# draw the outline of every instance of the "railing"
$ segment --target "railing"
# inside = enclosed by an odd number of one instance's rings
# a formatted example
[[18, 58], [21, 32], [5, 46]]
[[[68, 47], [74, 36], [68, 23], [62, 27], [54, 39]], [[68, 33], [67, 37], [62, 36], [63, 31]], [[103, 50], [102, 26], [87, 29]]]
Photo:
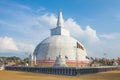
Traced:
[[73, 76], [85, 74], [92, 73], [94, 73], [106, 71], [115, 70], [119, 68], [120, 68], [119, 66], [113, 66], [109, 67], [111, 66], [101, 67], [95, 67], [85, 68], [81, 68], [67, 67], [53, 68], [55, 67], [16, 67], [8, 66], [4, 68], [6, 69], [4, 70], [9, 70], [20, 71], [31, 72], [40, 73], [53, 74], [66, 75]]

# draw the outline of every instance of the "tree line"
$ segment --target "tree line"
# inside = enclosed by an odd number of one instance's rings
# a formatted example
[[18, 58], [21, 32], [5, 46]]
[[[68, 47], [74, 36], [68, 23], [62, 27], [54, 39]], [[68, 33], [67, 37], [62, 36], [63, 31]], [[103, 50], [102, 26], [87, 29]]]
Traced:
[[[3, 63], [6, 65], [9, 64], [17, 66], [18, 65], [22, 65], [26, 63], [29, 63], [29, 58], [27, 57], [23, 59], [19, 58], [21, 57], [14, 56], [10, 56], [12, 57], [0, 57], [0, 64]], [[86, 57], [90, 62], [90, 64], [99, 64], [101, 66], [105, 66], [103, 65], [109, 66], [113, 65], [114, 61], [115, 62], [119, 63], [117, 64], [120, 65], [120, 57], [119, 57], [115, 59], [99, 58]]]
[[119, 66], [120, 64], [120, 57], [116, 58], [117, 59], [113, 59], [101, 58], [94, 58], [90, 57], [90, 59], [88, 56], [87, 58], [90, 62], [90, 64], [98, 64], [102, 66], [106, 66], [104, 65], [109, 66], [113, 65], [113, 63], [116, 63], [114, 62], [118, 63]]
[[0, 56], [0, 63], [4, 63], [6, 66], [8, 64], [17, 66], [18, 65], [22, 65], [29, 62], [29, 58], [27, 58], [21, 59], [21, 58], [16, 56], [6, 57], [2, 56], [1, 58]]

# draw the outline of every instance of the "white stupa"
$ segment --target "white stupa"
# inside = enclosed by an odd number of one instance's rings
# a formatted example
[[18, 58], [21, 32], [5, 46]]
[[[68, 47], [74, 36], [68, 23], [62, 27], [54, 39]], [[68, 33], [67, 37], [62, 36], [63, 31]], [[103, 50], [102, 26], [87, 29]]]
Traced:
[[[36, 56], [37, 64], [44, 65], [48, 64], [53, 65], [55, 63], [56, 57], [57, 56], [59, 55], [59, 51], [61, 48], [62, 52], [62, 57], [65, 57], [67, 59], [66, 62], [67, 65], [76, 65], [76, 60], [77, 62], [79, 64], [85, 64], [89, 63], [88, 59], [86, 59], [87, 53], [86, 55], [86, 50], [82, 44], [77, 40], [71, 37], [70, 38], [70, 33], [64, 26], [64, 21], [62, 15], [62, 11], [59, 11], [59, 13], [57, 23], [57, 27], [56, 27], [52, 29], [51, 30], [51, 36], [45, 39], [39, 44], [37, 46], [34, 51], [34, 56]], [[77, 60], [75, 59], [79, 59]]]
[[60, 48], [60, 53], [58, 57], [57, 55], [54, 65], [54, 67], [67, 67], [65, 56], [64, 58], [61, 53], [61, 49]]

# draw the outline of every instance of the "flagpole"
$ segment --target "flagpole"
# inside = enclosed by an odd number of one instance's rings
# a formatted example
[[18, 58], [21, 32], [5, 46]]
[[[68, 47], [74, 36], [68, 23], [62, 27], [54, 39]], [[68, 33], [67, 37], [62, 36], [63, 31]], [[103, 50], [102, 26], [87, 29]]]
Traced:
[[78, 42], [77, 41], [76, 52], [76, 70], [77, 76], [79, 76], [78, 67], [78, 55], [77, 50], [78, 46]]
[[78, 61], [77, 50], [77, 45], [76, 47], [76, 69], [78, 69]]

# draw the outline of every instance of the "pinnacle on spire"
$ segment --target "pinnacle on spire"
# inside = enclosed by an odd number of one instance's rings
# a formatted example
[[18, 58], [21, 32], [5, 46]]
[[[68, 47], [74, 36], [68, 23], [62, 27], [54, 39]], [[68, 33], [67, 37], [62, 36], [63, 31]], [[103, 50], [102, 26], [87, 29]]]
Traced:
[[51, 33], [52, 37], [54, 35], [60, 35], [69, 36], [70, 34], [68, 30], [66, 29], [65, 29], [64, 25], [63, 21], [64, 23], [62, 15], [62, 11], [60, 9], [57, 22], [57, 27], [56, 27], [52, 29], [51, 28]]
[[57, 27], [63, 27], [63, 19], [62, 14], [62, 10], [60, 10], [59, 13], [57, 23]]

